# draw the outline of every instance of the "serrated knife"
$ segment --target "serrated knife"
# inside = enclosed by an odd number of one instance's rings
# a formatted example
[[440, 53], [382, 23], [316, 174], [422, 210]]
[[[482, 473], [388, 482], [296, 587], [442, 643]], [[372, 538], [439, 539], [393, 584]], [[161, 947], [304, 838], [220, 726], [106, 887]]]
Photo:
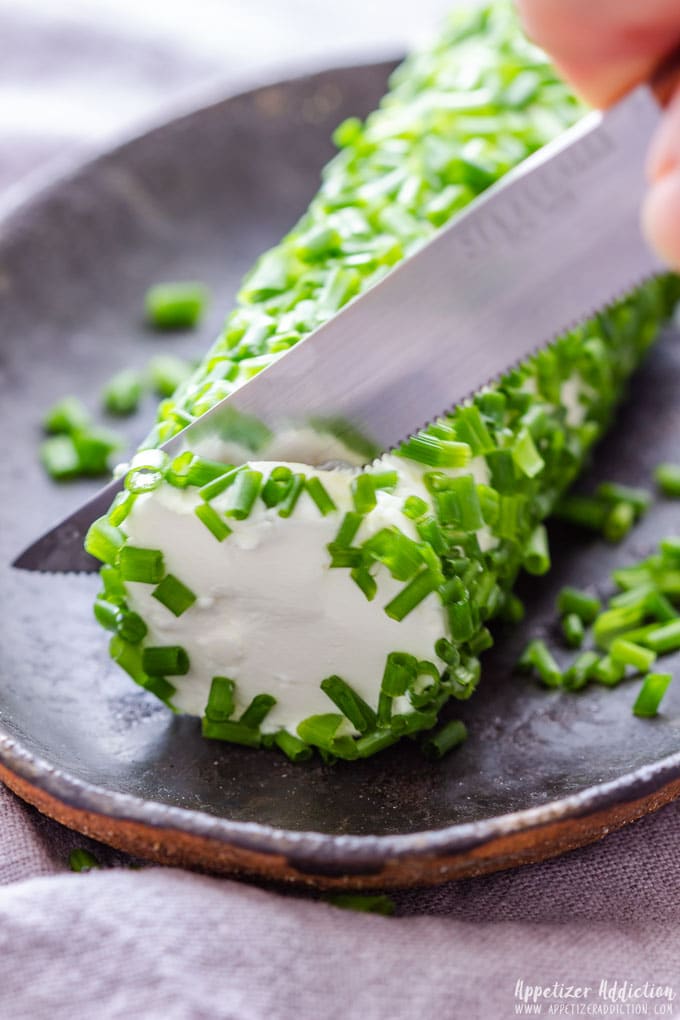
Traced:
[[[663, 269], [640, 235], [639, 215], [645, 187], [644, 158], [662, 112], [651, 86], [640, 86], [604, 113], [594, 112], [513, 170], [411, 256], [271, 365], [163, 445], [171, 454], [220, 429], [225, 414], [254, 416], [274, 430], [285, 423], [334, 418], [368, 438], [376, 450], [387, 450], [559, 336]], [[14, 566], [41, 571], [93, 571], [100, 565], [83, 550], [83, 538], [91, 522], [106, 511], [122, 482], [113, 482], [20, 554]]]

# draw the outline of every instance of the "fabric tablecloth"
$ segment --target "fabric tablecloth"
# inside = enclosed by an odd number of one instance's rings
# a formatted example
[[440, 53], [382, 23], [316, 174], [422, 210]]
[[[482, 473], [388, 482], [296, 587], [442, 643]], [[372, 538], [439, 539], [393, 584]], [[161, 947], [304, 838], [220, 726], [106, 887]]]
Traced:
[[[395, 895], [396, 917], [386, 918], [340, 910], [308, 894], [151, 867], [133, 870], [130, 859], [46, 820], [0, 786], [0, 1020], [108, 1020], [112, 1018], [234, 1018], [240, 1020], [331, 1018], [497, 1018], [521, 1015], [680, 1016], [680, 807], [672, 805], [594, 845], [540, 865]], [[443, 0], [320, 3], [316, 0], [252, 0], [248, 4], [226, 0], [51, 0], [0, 0], [0, 204], [16, 199], [54, 161], [75, 160], [222, 81], [350, 55], [394, 52], [430, 29], [451, 3]], [[71, 874], [67, 856], [76, 847], [91, 849], [103, 867], [88, 874]]]

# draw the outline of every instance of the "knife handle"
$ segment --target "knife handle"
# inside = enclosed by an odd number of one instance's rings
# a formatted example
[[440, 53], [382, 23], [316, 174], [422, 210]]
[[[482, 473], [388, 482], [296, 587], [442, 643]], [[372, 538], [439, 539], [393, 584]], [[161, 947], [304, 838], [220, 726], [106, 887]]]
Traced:
[[664, 59], [652, 77], [650, 83], [655, 96], [662, 106], [667, 106], [680, 83], [680, 45]]

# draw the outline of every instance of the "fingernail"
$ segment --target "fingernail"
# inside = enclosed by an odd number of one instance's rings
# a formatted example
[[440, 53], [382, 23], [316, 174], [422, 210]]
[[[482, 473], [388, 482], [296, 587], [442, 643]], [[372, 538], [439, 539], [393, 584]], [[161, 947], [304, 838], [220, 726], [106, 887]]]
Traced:
[[665, 112], [663, 120], [651, 144], [647, 162], [647, 173], [650, 181], [658, 181], [666, 174], [680, 165], [680, 93], [679, 91]]
[[643, 206], [642, 219], [643, 232], [650, 244], [670, 267], [680, 270], [680, 162], [674, 168], [668, 171], [650, 187]]

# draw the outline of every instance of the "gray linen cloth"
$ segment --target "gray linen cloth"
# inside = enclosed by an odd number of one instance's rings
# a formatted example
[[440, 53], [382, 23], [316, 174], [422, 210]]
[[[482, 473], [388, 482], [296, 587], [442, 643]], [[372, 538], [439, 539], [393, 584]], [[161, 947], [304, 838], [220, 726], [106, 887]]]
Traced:
[[[0, 786], [0, 1020], [108, 1020], [114, 1018], [232, 1018], [250, 1020], [269, 1018], [490, 1018], [529, 1015], [539, 1005], [543, 1015], [669, 1016], [680, 1013], [680, 809], [672, 805], [595, 845], [543, 864], [437, 888], [396, 893], [397, 917], [381, 918], [340, 910], [309, 895], [156, 868], [132, 871], [129, 859], [46, 820]], [[0, 200], [20, 196], [24, 183], [55, 159], [75, 159], [146, 117], [158, 117], [174, 103], [233, 74], [264, 72], [273, 65], [317, 62], [343, 54], [397, 51], [433, 25], [450, 3], [446, 0], [327, 4], [299, 0], [280, 7], [275, 0], [175, 2], [155, 0], [0, 0]], [[103, 868], [80, 876], [68, 872], [68, 854], [75, 847], [90, 848]]]

